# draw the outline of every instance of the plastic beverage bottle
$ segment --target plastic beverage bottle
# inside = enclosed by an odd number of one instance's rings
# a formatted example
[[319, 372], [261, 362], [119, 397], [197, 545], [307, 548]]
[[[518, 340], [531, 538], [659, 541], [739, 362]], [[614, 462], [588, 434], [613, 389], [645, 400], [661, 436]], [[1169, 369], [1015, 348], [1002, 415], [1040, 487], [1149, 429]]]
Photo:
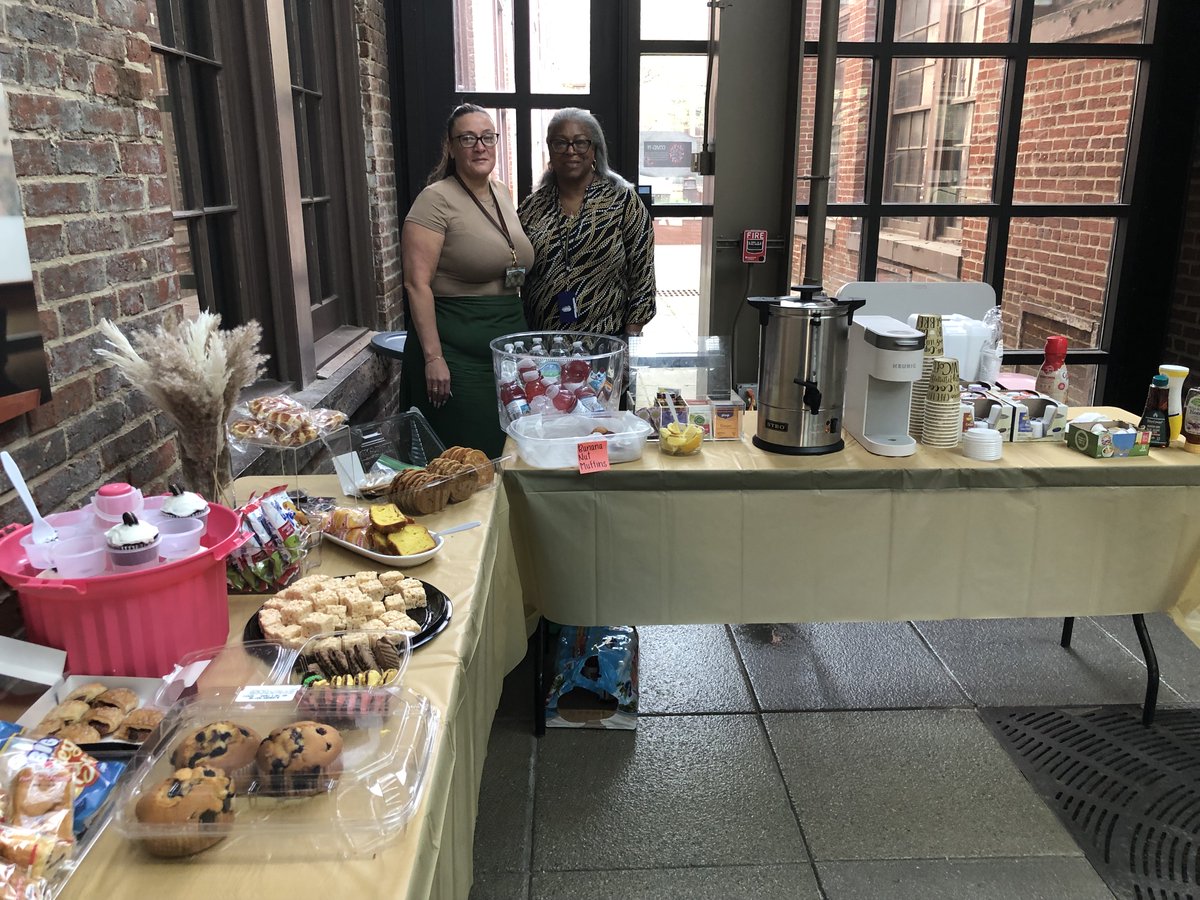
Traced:
[[515, 419], [530, 413], [530, 408], [524, 391], [519, 383], [515, 381], [510, 381], [502, 385], [500, 395], [501, 402], [511, 419]]
[[547, 356], [546, 351], [541, 337], [537, 337], [533, 339], [533, 344], [531, 350], [531, 355], [538, 356]]
[[572, 350], [571, 355], [574, 357], [580, 357], [584, 356], [584, 353], [582, 341], [576, 341], [572, 343]]
[[1167, 447], [1170, 442], [1170, 430], [1168, 418], [1168, 377], [1163, 375], [1154, 375], [1148, 393], [1145, 408], [1138, 427], [1150, 430], [1150, 447]]
[[556, 335], [553, 339], [550, 352], [550, 356], [555, 357], [564, 357], [569, 355], [564, 338], [560, 335]]
[[1188, 392], [1184, 408], [1182, 427], [1182, 432], [1185, 440], [1184, 449], [1194, 453], [1200, 453], [1200, 388], [1193, 388]]
[[1047, 337], [1045, 348], [1045, 358], [1035, 382], [1035, 390], [1061, 402], [1065, 402], [1069, 383], [1065, 359], [1067, 348], [1067, 338], [1060, 335]]
[[504, 348], [505, 354], [502, 358], [500, 367], [501, 381], [506, 382], [516, 380], [518, 376], [517, 361], [513, 355], [514, 347], [513, 343], [505, 343]]
[[1190, 370], [1184, 366], [1164, 364], [1159, 366], [1159, 374], [1166, 376], [1168, 380], [1168, 413], [1170, 429], [1170, 438], [1173, 443], [1181, 434], [1183, 419], [1183, 384], [1188, 375]]
[[516, 340], [514, 346], [516, 353], [525, 354], [525, 342], [522, 340]]

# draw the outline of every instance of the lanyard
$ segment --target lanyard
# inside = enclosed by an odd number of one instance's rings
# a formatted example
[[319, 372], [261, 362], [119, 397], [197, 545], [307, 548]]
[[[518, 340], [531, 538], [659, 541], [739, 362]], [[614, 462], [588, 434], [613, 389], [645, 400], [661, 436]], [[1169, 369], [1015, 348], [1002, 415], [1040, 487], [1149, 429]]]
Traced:
[[499, 218], [499, 222], [493, 217], [483, 205], [473, 191], [468, 188], [459, 175], [455, 173], [454, 177], [486, 218], [505, 238], [511, 253], [513, 265], [517, 266], [517, 256], [515, 250], [515, 246], [495, 195], [494, 190], [489, 180], [488, 187]]
[[570, 277], [572, 270], [572, 261], [570, 249], [570, 235], [575, 226], [581, 223], [587, 199], [587, 191], [581, 200], [579, 211], [574, 217], [566, 215], [561, 209], [561, 202], [559, 206], [559, 214], [561, 218], [559, 225], [559, 241], [568, 277]]

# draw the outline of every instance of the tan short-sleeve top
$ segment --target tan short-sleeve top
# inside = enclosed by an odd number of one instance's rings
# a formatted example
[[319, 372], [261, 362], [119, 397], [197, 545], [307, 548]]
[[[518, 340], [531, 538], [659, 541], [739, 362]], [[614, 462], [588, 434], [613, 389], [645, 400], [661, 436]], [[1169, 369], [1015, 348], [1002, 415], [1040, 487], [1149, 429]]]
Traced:
[[[428, 186], [418, 195], [406, 217], [406, 222], [412, 222], [444, 235], [444, 242], [431, 286], [434, 296], [481, 296], [511, 294], [516, 290], [504, 287], [504, 272], [513, 262], [508, 244], [500, 230], [488, 220], [455, 178], [449, 177]], [[520, 224], [507, 187], [497, 182], [492, 182], [493, 192], [514, 244], [519, 265], [532, 268], [534, 251]], [[485, 207], [495, 217], [495, 208], [485, 203]]]

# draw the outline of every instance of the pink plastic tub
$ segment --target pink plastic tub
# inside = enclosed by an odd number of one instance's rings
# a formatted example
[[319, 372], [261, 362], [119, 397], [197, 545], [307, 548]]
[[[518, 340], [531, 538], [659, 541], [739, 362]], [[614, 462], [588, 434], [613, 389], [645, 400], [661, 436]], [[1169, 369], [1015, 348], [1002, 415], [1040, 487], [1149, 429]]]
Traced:
[[31, 531], [30, 525], [10, 530], [0, 539], [0, 577], [17, 590], [29, 640], [67, 651], [67, 670], [79, 674], [157, 677], [171, 671], [175, 662], [190, 652], [226, 643], [229, 628], [225, 560], [244, 539], [234, 510], [211, 503], [207, 533], [201, 542], [205, 549], [195, 555], [130, 574], [112, 574], [76, 579], [43, 579], [30, 566], [19, 538]]

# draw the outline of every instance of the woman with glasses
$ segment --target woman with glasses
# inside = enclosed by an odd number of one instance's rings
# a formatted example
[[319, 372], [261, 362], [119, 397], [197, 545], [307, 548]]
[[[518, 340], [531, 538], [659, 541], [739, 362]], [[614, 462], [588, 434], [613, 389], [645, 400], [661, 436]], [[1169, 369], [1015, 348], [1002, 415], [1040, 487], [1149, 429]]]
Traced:
[[489, 113], [475, 104], [459, 105], [448, 118], [441, 159], [406, 216], [401, 243], [404, 282], [408, 299], [409, 324], [402, 366], [401, 396], [402, 410], [414, 405], [424, 413], [446, 446], [459, 445], [481, 449], [493, 459], [501, 454], [505, 437], [499, 426], [489, 341], [499, 336], [527, 330], [519, 293], [535, 255], [522, 228], [507, 187], [491, 178], [496, 162], [497, 131]]
[[650, 216], [630, 184], [608, 167], [606, 142], [598, 120], [585, 110], [569, 107], [554, 114], [547, 127], [549, 166], [537, 190], [520, 204], [518, 216], [535, 250], [535, 261], [523, 292], [526, 315], [532, 329], [600, 332], [614, 336], [637, 335], [655, 314], [654, 242]]

